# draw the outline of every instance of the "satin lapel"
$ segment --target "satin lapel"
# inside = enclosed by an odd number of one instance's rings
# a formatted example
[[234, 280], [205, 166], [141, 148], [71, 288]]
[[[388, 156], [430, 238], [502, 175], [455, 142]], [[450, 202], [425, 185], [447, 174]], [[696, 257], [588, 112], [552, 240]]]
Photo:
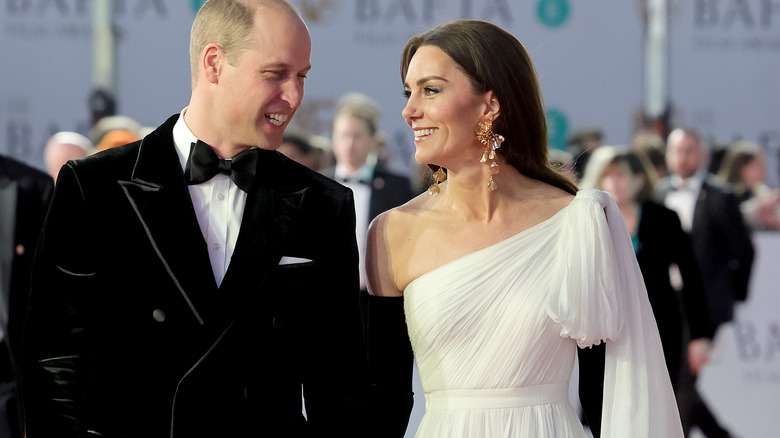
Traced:
[[307, 189], [285, 184], [286, 170], [283, 162], [274, 151], [270, 157], [262, 157], [268, 161], [258, 164], [258, 168], [265, 168], [261, 175], [257, 177], [254, 186], [248, 195], [240, 230], [229, 267], [220, 289], [226, 292], [264, 282], [269, 271], [277, 265], [282, 256], [286, 241], [296, 228]]
[[17, 182], [5, 177], [0, 177], [0, 206], [2, 206], [0, 214], [0, 319], [4, 324], [7, 320], [7, 312], [9, 300], [11, 269], [12, 269], [15, 239], [15, 227], [18, 193]]
[[165, 125], [147, 136], [140, 146], [139, 155], [131, 180], [119, 182], [143, 226], [147, 236], [157, 255], [167, 270], [178, 290], [200, 323], [204, 324], [214, 307], [217, 289], [209, 259], [206, 244], [200, 230], [183, 176], [182, 170], [172, 140], [172, 124], [170, 119]]

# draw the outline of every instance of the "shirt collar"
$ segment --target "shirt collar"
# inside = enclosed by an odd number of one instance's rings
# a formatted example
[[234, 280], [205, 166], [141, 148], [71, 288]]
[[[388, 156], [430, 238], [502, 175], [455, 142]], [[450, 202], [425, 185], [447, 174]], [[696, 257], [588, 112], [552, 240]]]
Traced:
[[334, 177], [339, 181], [359, 181], [368, 183], [372, 180], [375, 167], [375, 163], [367, 162], [356, 172], [350, 175], [345, 166], [338, 164], [335, 166], [334, 173]]
[[696, 192], [700, 191], [704, 181], [705, 177], [705, 172], [701, 171], [686, 179], [681, 178], [680, 176], [676, 174], [672, 175], [671, 180], [672, 186], [679, 190], [684, 188], [688, 190]]
[[184, 114], [188, 108], [185, 107], [181, 112], [178, 119], [173, 128], [173, 139], [182, 169], [184, 170], [189, 156], [192, 143], [197, 141], [197, 137], [191, 132], [184, 119]]

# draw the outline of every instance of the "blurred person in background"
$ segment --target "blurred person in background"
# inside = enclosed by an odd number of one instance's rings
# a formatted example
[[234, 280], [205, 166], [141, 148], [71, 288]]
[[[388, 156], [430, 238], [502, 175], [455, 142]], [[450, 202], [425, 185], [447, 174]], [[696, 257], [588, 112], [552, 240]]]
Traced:
[[39, 236], [54, 188], [53, 178], [41, 171], [11, 158], [0, 155], [0, 438], [20, 438], [22, 434], [21, 406], [18, 395], [20, 347], [30, 285], [32, 263]]
[[746, 300], [754, 255], [754, 250], [750, 235], [739, 209], [739, 201], [729, 187], [707, 173], [707, 152], [701, 142], [700, 136], [694, 130], [678, 128], [671, 132], [667, 141], [667, 161], [671, 174], [659, 181], [654, 191], [654, 198], [677, 213], [684, 230], [690, 235], [697, 263], [702, 273], [704, 293], [707, 298], [710, 324], [715, 331], [719, 325], [732, 320], [735, 303]]
[[66, 131], [61, 131], [51, 136], [47, 142], [44, 151], [44, 163], [47, 171], [56, 183], [57, 176], [62, 166], [69, 160], [83, 158], [93, 153], [95, 150], [94, 146], [88, 138], [78, 133]]
[[122, 115], [112, 115], [99, 118], [89, 131], [88, 136], [94, 145], [100, 144], [106, 134], [115, 130], [123, 130], [136, 135], [140, 135], [143, 128], [137, 121], [130, 117]]
[[[699, 134], [695, 130], [687, 128], [676, 128], [668, 135], [666, 150], [667, 164], [671, 174], [659, 181], [654, 192], [655, 199], [677, 213], [684, 231], [690, 236], [694, 254], [701, 276], [711, 330], [715, 334], [719, 326], [733, 319], [735, 305], [747, 298], [754, 255], [753, 243], [739, 207], [739, 201], [732, 191], [720, 180], [707, 173], [708, 154]], [[695, 386], [696, 376], [683, 374], [683, 378], [690, 377], [690, 382], [680, 386], [685, 392], [678, 392], [678, 401], [681, 407], [681, 417], [686, 436], [695, 425], [708, 437], [730, 437], [729, 432], [719, 423], [698, 393]]]
[[574, 169], [574, 158], [570, 152], [565, 150], [551, 148], [548, 153], [551, 165], [562, 174], [573, 181], [579, 180], [578, 179]]
[[591, 154], [599, 147], [603, 144], [603, 133], [601, 129], [594, 127], [585, 127], [574, 132], [567, 140], [567, 145], [566, 150], [573, 156], [573, 171], [576, 176], [576, 181], [581, 180]]
[[718, 175], [731, 185], [740, 203], [740, 208], [747, 223], [753, 230], [780, 230], [780, 190], [769, 188], [766, 184], [766, 168], [764, 151], [757, 144], [745, 141], [738, 141], [729, 145], [725, 151]]
[[114, 129], [104, 134], [101, 140], [96, 146], [95, 152], [99, 152], [119, 146], [131, 143], [141, 139], [142, 137], [140, 134], [126, 129]]
[[663, 178], [668, 175], [668, 168], [666, 163], [665, 144], [663, 137], [648, 128], [635, 132], [630, 145], [630, 149], [640, 155], [644, 157], [651, 166], [656, 176], [656, 180]]
[[406, 202], [412, 198], [411, 182], [407, 177], [390, 172], [378, 158], [383, 139], [379, 126], [379, 106], [373, 99], [362, 93], [353, 92], [343, 95], [337, 102], [332, 123], [332, 148], [336, 163], [334, 167], [324, 169], [322, 173], [340, 182], [352, 190], [355, 198], [356, 222], [356, 233], [359, 251], [360, 267], [361, 305], [365, 315], [367, 299], [365, 264], [365, 255], [366, 233], [371, 221], [381, 213]]
[[278, 151], [297, 162], [313, 170], [318, 171], [322, 169], [324, 160], [326, 154], [324, 149], [313, 142], [314, 138], [310, 135], [306, 135], [298, 133], [285, 133]]
[[[682, 228], [675, 212], [651, 200], [653, 190], [654, 178], [651, 166], [641, 155], [628, 149], [603, 146], [593, 156], [606, 155], [605, 159], [592, 159], [586, 170], [586, 175], [595, 175], [587, 179], [596, 181], [596, 187], [611, 193], [621, 212], [628, 228], [660, 334], [667, 366], [673, 386], [677, 387], [680, 371], [686, 361], [695, 373], [706, 363], [709, 345], [713, 332], [708, 322], [707, 309], [701, 283], [700, 273], [695, 260], [689, 238]], [[678, 270], [683, 283], [674, 288], [670, 274], [672, 270]], [[687, 361], [681, 356], [687, 352]]]

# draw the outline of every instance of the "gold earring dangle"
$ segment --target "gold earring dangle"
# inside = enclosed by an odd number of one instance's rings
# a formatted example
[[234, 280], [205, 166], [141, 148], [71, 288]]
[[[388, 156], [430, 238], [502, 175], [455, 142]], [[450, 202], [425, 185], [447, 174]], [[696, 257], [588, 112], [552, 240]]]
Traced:
[[438, 170], [434, 172], [432, 176], [434, 181], [434, 183], [429, 187], [428, 191], [429, 195], [436, 197], [440, 192], [439, 184], [445, 180], [446, 180], [447, 175], [442, 166], [440, 166]]
[[499, 173], [499, 164], [495, 161], [496, 155], [496, 151], [505, 140], [503, 136], [492, 131], [492, 119], [485, 114], [478, 125], [476, 131], [477, 137], [484, 148], [482, 156], [480, 160], [481, 163], [487, 163], [490, 159], [490, 179], [488, 183], [488, 187], [490, 191], [496, 190], [498, 186], [492, 176]]

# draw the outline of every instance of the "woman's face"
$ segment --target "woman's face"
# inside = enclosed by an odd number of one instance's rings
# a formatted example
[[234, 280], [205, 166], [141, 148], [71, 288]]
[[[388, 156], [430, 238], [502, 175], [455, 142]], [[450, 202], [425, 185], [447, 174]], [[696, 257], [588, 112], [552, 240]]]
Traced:
[[439, 48], [434, 46], [422, 46], [416, 51], [409, 64], [404, 84], [404, 91], [408, 101], [402, 112], [407, 123], [413, 130], [416, 149], [415, 158], [419, 163], [440, 165], [452, 169], [456, 168], [459, 162], [478, 163], [481, 151], [476, 138], [475, 129], [481, 117], [488, 112], [492, 92], [478, 94], [473, 91], [468, 76], [462, 72], [452, 58]]
[[765, 167], [763, 157], [759, 155], [742, 167], [741, 174], [741, 179], [745, 186], [752, 189], [759, 183], [762, 183], [765, 179]]
[[632, 175], [621, 167], [616, 165], [610, 165], [603, 175], [600, 182], [600, 187], [611, 194], [615, 200], [616, 204], [621, 207], [630, 205], [634, 202], [636, 195], [641, 188], [642, 177], [637, 175]]

